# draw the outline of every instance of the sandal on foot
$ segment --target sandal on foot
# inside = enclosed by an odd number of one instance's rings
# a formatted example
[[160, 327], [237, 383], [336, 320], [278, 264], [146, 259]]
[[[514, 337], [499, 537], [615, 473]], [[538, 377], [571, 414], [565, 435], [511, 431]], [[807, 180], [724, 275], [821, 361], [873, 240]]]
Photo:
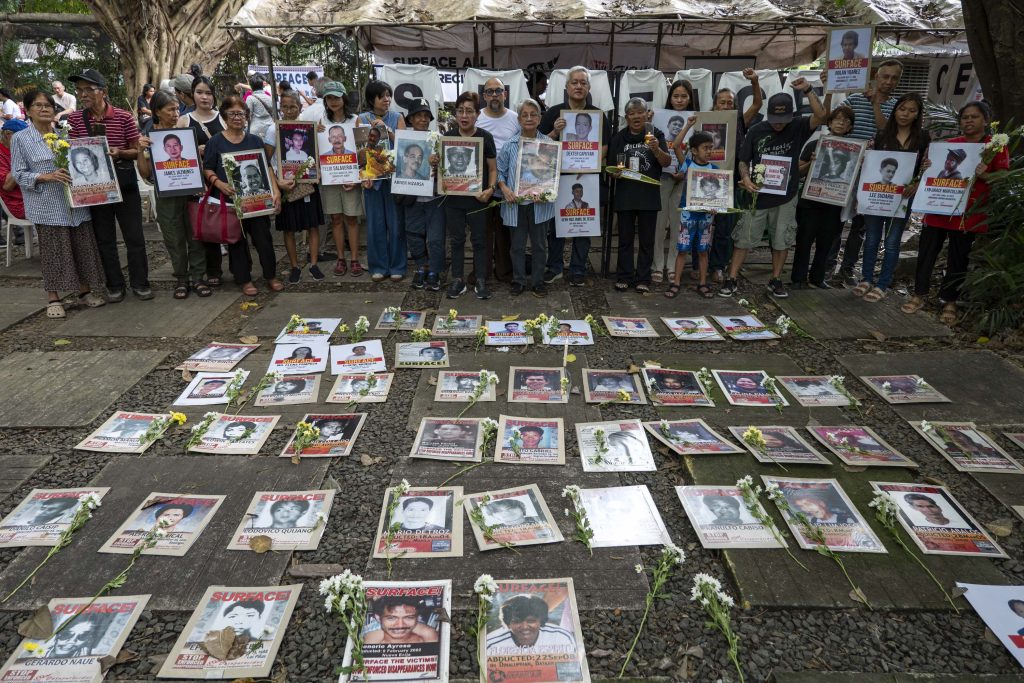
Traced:
[[917, 312], [923, 308], [925, 304], [923, 297], [915, 295], [901, 306], [901, 311], [907, 314], [912, 314]]
[[957, 304], [950, 302], [945, 304], [939, 316], [940, 322], [949, 326], [953, 326], [957, 321]]
[[857, 297], [862, 297], [866, 295], [872, 288], [872, 284], [866, 281], [862, 281], [852, 289], [853, 295]]
[[712, 298], [714, 295], [714, 290], [707, 284], [697, 285], [696, 291], [699, 295], [705, 298]]
[[102, 297], [90, 291], [79, 295], [79, 302], [90, 308], [97, 308], [106, 305], [107, 301]]
[[273, 277], [269, 282], [269, 288], [273, 291], [282, 291], [285, 287], [283, 283], [279, 280]]
[[189, 294], [189, 288], [187, 284], [183, 282], [179, 282], [175, 287], [173, 291], [173, 298], [177, 300], [181, 300], [186, 298]]
[[635, 286], [636, 292], [642, 294], [646, 294], [650, 292], [650, 286], [645, 283], [640, 283]]
[[872, 303], [877, 302], [881, 300], [886, 297], [887, 292], [877, 287], [873, 287], [868, 293], [864, 295], [863, 300]]
[[47, 318], [58, 319], [66, 318], [66, 313], [62, 304], [60, 301], [52, 301], [47, 304], [46, 313]]
[[667, 298], [675, 298], [679, 294], [680, 290], [680, 285], [672, 284], [663, 295]]
[[222, 286], [222, 281], [220, 277], [207, 277], [206, 282], [207, 285], [214, 288]]
[[625, 292], [629, 287], [628, 283], [622, 281], [617, 281], [614, 286], [615, 290], [621, 292]]
[[365, 271], [358, 260], [352, 260], [350, 263], [350, 273], [352, 277], [358, 277], [362, 275]]
[[258, 295], [259, 291], [253, 284], [254, 283], [250, 282], [242, 286], [241, 290], [244, 296], [254, 296]]
[[335, 275], [344, 276], [347, 272], [347, 265], [344, 260], [340, 258], [336, 260], [336, 264], [333, 271]]
[[193, 289], [197, 295], [202, 298], [208, 297], [212, 295], [212, 291], [210, 287], [204, 282], [200, 281], [193, 285]]

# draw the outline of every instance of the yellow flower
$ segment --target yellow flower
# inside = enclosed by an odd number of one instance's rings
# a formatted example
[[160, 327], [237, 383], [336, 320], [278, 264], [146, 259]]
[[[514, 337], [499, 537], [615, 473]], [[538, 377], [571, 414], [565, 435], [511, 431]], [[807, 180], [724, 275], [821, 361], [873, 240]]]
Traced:
[[70, 145], [67, 141], [63, 140], [59, 140], [57, 144], [60, 149], [69, 149]]
[[35, 657], [39, 657], [43, 656], [44, 652], [44, 648], [38, 644], [32, 641], [24, 643], [24, 650], [31, 654], [31, 655]]
[[59, 137], [54, 133], [48, 133], [43, 135], [43, 139], [47, 142], [51, 142], [57, 139]]
[[178, 412], [171, 412], [171, 422], [179, 425], [186, 424], [187, 418], [185, 414]]
[[617, 396], [619, 401], [626, 402], [630, 402], [631, 398], [631, 394], [627, 391], [623, 389], [619, 389]]

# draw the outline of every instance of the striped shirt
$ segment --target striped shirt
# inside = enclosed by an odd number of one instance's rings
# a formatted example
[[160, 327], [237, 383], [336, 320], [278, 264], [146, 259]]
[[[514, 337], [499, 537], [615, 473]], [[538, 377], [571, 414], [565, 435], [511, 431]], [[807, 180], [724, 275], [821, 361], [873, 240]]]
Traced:
[[[105, 136], [111, 149], [116, 148], [124, 149], [135, 147], [140, 136], [138, 126], [134, 116], [128, 111], [108, 105], [102, 120], [97, 120], [94, 115], [90, 112], [90, 120], [93, 125], [101, 124], [105, 126]], [[90, 136], [84, 120], [84, 109], [69, 114], [66, 119], [71, 127], [70, 138], [81, 138]]]
[[[854, 93], [849, 95], [843, 103], [853, 109], [855, 116], [855, 121], [852, 132], [847, 137], [863, 140], [872, 140], [877, 132], [874, 107], [871, 100], [860, 93]], [[898, 97], [890, 97], [887, 101], [883, 102], [880, 107], [883, 114], [887, 119], [891, 116]]]
[[[509, 187], [514, 189], [519, 160], [521, 134], [517, 133], [511, 137], [498, 154], [497, 165], [499, 180]], [[539, 224], [554, 218], [555, 212], [554, 202], [533, 202], [534, 212], [534, 221]], [[514, 202], [502, 202], [500, 208], [503, 224], [508, 227], [516, 227], [518, 223], [518, 204]], [[535, 138], [544, 141], [551, 141], [550, 137], [538, 131]], [[525, 206], [531, 202], [525, 202]]]
[[520, 646], [515, 643], [512, 633], [507, 627], [499, 630], [487, 637], [486, 644], [486, 649], [488, 656], [542, 654], [573, 653], [576, 647], [574, 635], [567, 630], [550, 624], [546, 624], [541, 626], [534, 644], [530, 646]]
[[77, 226], [91, 219], [91, 211], [86, 208], [71, 209], [66, 191], [62, 183], [56, 182], [37, 182], [38, 177], [43, 174], [51, 173], [57, 170], [52, 152], [40, 133], [33, 125], [13, 135], [11, 151], [12, 172], [16, 181], [21, 188], [25, 206], [26, 218], [37, 225], [62, 226]]

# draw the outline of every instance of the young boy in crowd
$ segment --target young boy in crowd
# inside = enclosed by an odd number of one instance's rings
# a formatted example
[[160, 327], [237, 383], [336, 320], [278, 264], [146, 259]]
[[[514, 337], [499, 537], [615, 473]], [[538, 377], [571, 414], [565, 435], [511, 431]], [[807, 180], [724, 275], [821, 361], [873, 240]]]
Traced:
[[[707, 284], [708, 266], [708, 252], [711, 248], [714, 212], [686, 211], [686, 194], [684, 190], [680, 203], [681, 215], [673, 282], [664, 295], [669, 298], [674, 298], [679, 294], [682, 275], [688, 256], [693, 249], [697, 252], [697, 257], [699, 282], [696, 292], [707, 299], [714, 295], [712, 288]], [[679, 168], [679, 172], [688, 174], [691, 168], [706, 169], [718, 169], [716, 165], [710, 162], [709, 158], [714, 148], [714, 142], [711, 135], [701, 131], [693, 134], [689, 141], [689, 155]], [[684, 177], [684, 188], [689, 179]]]

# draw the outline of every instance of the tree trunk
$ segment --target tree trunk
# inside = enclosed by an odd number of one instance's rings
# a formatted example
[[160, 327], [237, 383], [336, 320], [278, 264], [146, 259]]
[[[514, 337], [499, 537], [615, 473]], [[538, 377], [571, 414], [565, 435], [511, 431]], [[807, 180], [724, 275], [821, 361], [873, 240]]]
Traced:
[[191, 63], [198, 63], [206, 74], [210, 72], [227, 52], [232, 42], [230, 35], [219, 27], [235, 15], [245, 0], [131, 0], [85, 0], [102, 27], [115, 43], [120, 54], [126, 90], [132, 103], [146, 82], [158, 87], [161, 81], [188, 71]]
[[1024, 0], [961, 0], [965, 27], [972, 60], [986, 99], [992, 104], [995, 119], [1005, 121], [1015, 116], [1019, 125], [1021, 114], [1024, 110], [1024, 88], [1020, 84], [1021, 75], [1024, 71]]

